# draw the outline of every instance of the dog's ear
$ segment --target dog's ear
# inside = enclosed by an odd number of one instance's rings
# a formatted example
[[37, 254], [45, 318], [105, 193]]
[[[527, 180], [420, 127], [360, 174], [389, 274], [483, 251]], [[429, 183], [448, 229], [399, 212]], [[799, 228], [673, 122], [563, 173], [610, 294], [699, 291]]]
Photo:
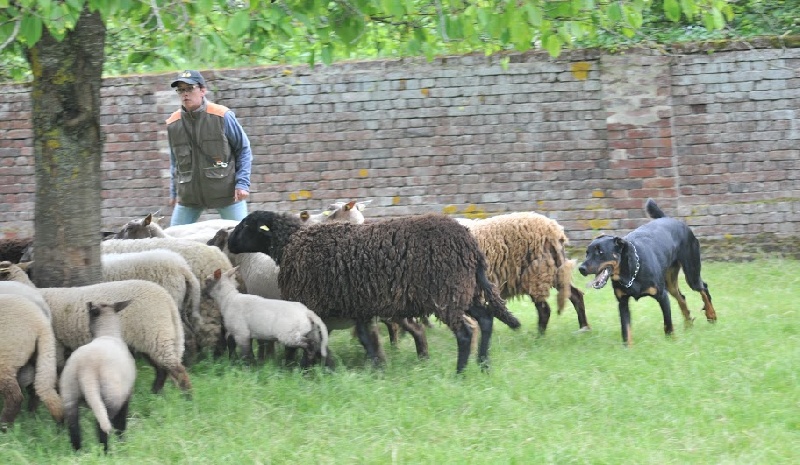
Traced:
[[616, 249], [618, 250], [622, 250], [627, 244], [627, 243], [623, 238], [619, 237], [614, 237], [614, 244]]

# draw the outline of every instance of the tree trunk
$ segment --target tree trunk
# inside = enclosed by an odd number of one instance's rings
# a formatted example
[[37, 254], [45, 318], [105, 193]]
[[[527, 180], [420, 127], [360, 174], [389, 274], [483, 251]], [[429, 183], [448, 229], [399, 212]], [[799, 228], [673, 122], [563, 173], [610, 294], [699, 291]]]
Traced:
[[85, 8], [75, 27], [60, 43], [45, 30], [39, 42], [26, 53], [33, 74], [32, 93], [32, 118], [36, 172], [36, 185], [34, 249], [35, 258], [33, 274], [36, 284], [41, 287], [68, 287], [92, 284], [101, 281], [100, 255], [101, 251], [101, 161], [103, 144], [100, 126], [100, 94], [106, 27], [99, 13], [90, 13]]

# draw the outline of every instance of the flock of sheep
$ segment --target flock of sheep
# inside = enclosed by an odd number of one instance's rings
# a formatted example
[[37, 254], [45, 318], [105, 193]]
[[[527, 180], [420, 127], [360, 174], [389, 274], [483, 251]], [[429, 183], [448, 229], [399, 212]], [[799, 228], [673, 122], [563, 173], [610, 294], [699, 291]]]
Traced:
[[529, 295], [538, 311], [538, 332], [545, 333], [551, 311], [547, 301], [551, 289], [556, 289], [559, 314], [569, 300], [576, 311], [580, 330], [589, 330], [582, 293], [571, 284], [574, 262], [566, 254], [567, 237], [559, 223], [535, 212], [513, 213], [480, 220], [457, 220], [438, 214], [366, 221], [362, 212], [365, 202], [336, 203], [319, 215], [255, 211], [241, 221], [213, 220], [162, 229], [151, 215], [132, 221], [102, 243], [103, 283], [75, 288], [37, 288], [29, 276], [30, 245], [18, 240], [0, 243], [0, 340], [0, 393], [3, 397], [0, 429], [11, 425], [21, 408], [25, 389], [32, 407], [41, 399], [57, 422], [66, 419], [74, 449], [81, 447], [77, 405], [84, 400], [97, 418], [99, 439], [106, 451], [112, 426], [120, 434], [125, 428], [128, 402], [136, 375], [131, 353], [148, 361], [156, 371], [152, 392], [160, 392], [169, 376], [188, 397], [192, 391], [187, 367], [204, 351], [220, 357], [225, 351], [252, 360], [252, 341], [257, 341], [261, 360], [282, 343], [287, 363], [293, 363], [298, 350], [302, 351], [301, 366], [334, 364], [327, 340], [331, 330], [352, 328], [374, 365], [386, 362], [377, 327], [380, 320], [390, 329], [405, 328], [414, 338], [419, 358], [429, 355], [423, 322], [432, 314], [452, 330], [458, 345], [456, 372], [464, 370], [478, 334], [477, 361], [486, 368], [494, 318], [515, 329], [521, 325], [505, 306], [505, 299]]

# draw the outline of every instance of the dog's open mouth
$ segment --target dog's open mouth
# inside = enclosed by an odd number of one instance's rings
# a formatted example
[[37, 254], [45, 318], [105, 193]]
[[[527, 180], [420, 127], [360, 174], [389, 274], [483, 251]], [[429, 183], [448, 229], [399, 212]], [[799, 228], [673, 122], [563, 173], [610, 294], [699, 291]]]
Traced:
[[604, 287], [607, 283], [611, 275], [611, 267], [609, 266], [604, 268], [597, 273], [595, 278], [589, 285], [595, 289], [600, 289]]

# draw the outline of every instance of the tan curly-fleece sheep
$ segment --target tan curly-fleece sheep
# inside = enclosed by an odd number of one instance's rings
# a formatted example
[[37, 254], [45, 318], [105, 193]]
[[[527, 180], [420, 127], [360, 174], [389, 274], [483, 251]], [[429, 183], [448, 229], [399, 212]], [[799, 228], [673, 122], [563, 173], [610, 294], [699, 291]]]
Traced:
[[0, 350], [0, 393], [3, 397], [4, 405], [0, 418], [0, 429], [4, 429], [14, 421], [21, 408], [23, 397], [17, 378], [18, 371], [35, 355], [35, 369], [34, 388], [37, 396], [41, 398], [56, 421], [61, 422], [63, 418], [63, 406], [61, 398], [56, 391], [57, 374], [56, 359], [56, 340], [50, 323], [37, 305], [27, 298], [19, 295], [0, 294]]
[[554, 220], [534, 212], [515, 212], [482, 219], [460, 222], [465, 225], [477, 240], [488, 261], [488, 274], [491, 281], [497, 285], [504, 299], [527, 295], [531, 298], [538, 311], [538, 329], [540, 334], [544, 334], [550, 317], [550, 308], [547, 302], [551, 287], [557, 290], [557, 311], [561, 313], [567, 300], [571, 301], [577, 313], [580, 329], [587, 331], [590, 327], [586, 319], [583, 293], [571, 284], [572, 274], [576, 262], [567, 258], [565, 246], [569, 243], [561, 225]]

